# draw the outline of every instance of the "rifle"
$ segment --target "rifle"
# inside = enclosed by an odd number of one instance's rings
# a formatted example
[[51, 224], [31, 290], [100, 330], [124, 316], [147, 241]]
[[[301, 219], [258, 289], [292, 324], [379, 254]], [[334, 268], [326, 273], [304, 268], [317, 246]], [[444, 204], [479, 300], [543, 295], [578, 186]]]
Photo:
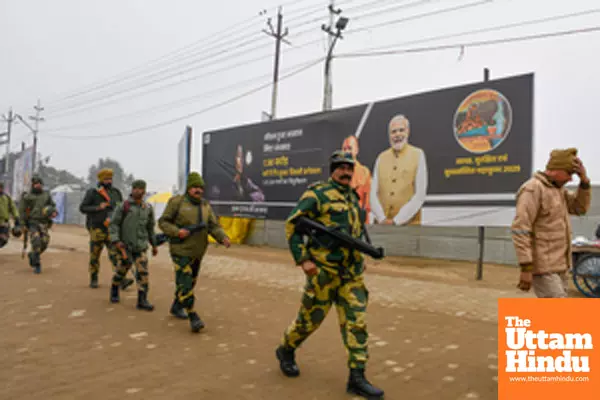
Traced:
[[340, 227], [327, 227], [304, 216], [300, 216], [296, 221], [297, 221], [295, 225], [298, 232], [309, 236], [318, 243], [324, 247], [331, 249], [334, 246], [327, 246], [322, 244], [317, 238], [317, 234], [324, 234], [333, 239], [336, 245], [345, 247], [356, 250], [360, 252], [368, 255], [375, 259], [382, 259], [384, 256], [384, 249], [381, 247], [375, 247], [370, 243], [370, 239], [363, 225], [363, 231], [368, 242], [366, 243], [349, 235], [341, 230]]
[[25, 229], [23, 246], [21, 254], [21, 258], [24, 259], [26, 252], [28, 244], [29, 231], [26, 227]]
[[[108, 211], [112, 210], [111, 199], [108, 193], [104, 187], [101, 187], [97, 189], [98, 193], [104, 198], [109, 205], [104, 209]], [[104, 222], [105, 227], [108, 227], [110, 223], [110, 217], [107, 217], [107, 218]]]
[[[200, 222], [200, 223], [181, 227], [180, 229], [184, 229], [190, 232], [190, 234], [188, 238], [195, 234], [207, 229], [207, 224], [204, 222]], [[161, 244], [166, 240], [170, 240], [170, 242], [175, 244], [182, 243], [186, 239], [181, 239], [178, 237], [171, 237], [170, 239], [166, 238]], [[157, 237], [157, 238], [162, 235], [164, 234], [160, 234], [155, 236]]]
[[[23, 246], [21, 254], [21, 258], [24, 259], [28, 245], [29, 233], [29, 218], [31, 210], [31, 208], [27, 207], [25, 209], [24, 231], [24, 233]], [[24, 195], [22, 201], [24, 201]]]

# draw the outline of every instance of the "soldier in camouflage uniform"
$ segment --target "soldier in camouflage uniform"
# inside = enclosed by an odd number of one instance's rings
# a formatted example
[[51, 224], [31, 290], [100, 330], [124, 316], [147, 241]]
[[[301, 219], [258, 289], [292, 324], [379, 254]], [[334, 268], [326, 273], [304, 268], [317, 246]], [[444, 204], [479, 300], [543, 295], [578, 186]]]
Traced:
[[152, 311], [155, 307], [147, 301], [148, 287], [148, 260], [147, 253], [149, 243], [152, 248], [153, 257], [158, 254], [154, 233], [155, 219], [152, 206], [143, 200], [146, 189], [146, 183], [142, 180], [135, 180], [132, 185], [132, 192], [130, 198], [116, 207], [109, 226], [109, 232], [113, 245], [122, 253], [121, 263], [114, 274], [111, 287], [111, 302], [119, 303], [119, 288], [132, 265], [135, 265], [135, 276], [138, 288], [138, 296], [137, 309]]
[[0, 248], [4, 247], [8, 242], [10, 234], [10, 219], [14, 219], [14, 226], [12, 230], [13, 236], [20, 237], [21, 233], [19, 214], [14, 202], [8, 194], [4, 192], [4, 184], [0, 181]]
[[[189, 319], [192, 331], [199, 332], [205, 325], [194, 309], [195, 300], [193, 291], [195, 286], [203, 257], [207, 250], [209, 233], [218, 242], [229, 248], [230, 240], [218, 223], [217, 218], [208, 202], [202, 198], [204, 182], [201, 176], [195, 172], [191, 172], [187, 180], [186, 194], [172, 197], [169, 201], [159, 221], [159, 227], [169, 238], [170, 253], [174, 265], [176, 280], [176, 287], [175, 298], [170, 311], [173, 316], [182, 319]], [[206, 224], [206, 228], [195, 232], [191, 232], [192, 226], [202, 224]]]
[[[347, 392], [372, 399], [383, 399], [383, 391], [371, 385], [365, 377], [364, 372], [368, 357], [366, 315], [368, 293], [363, 277], [365, 266], [363, 255], [355, 250], [342, 247], [325, 248], [311, 239], [305, 244], [303, 236], [295, 230], [295, 220], [302, 215], [328, 227], [336, 226], [356, 238], [362, 238], [364, 211], [360, 210], [358, 194], [350, 187], [354, 169], [354, 160], [350, 154], [339, 151], [332, 154], [330, 162], [330, 179], [326, 182], [322, 182], [311, 185], [303, 194], [286, 222], [286, 235], [295, 264], [301, 267], [307, 277], [305, 288], [300, 308], [296, 318], [285, 331], [281, 343], [276, 352], [282, 372], [288, 377], [299, 376], [299, 370], [295, 360], [295, 351], [321, 324], [331, 308], [335, 303], [342, 336], [348, 355], [349, 379], [347, 385]], [[329, 238], [324, 235], [317, 238], [321, 243], [327, 244]]]
[[25, 228], [30, 234], [31, 250], [28, 254], [29, 263], [37, 275], [41, 272], [41, 254], [43, 254], [49, 245], [50, 237], [48, 231], [52, 224], [52, 219], [57, 216], [56, 206], [49, 192], [43, 190], [43, 182], [40, 177], [34, 176], [31, 181], [32, 185], [31, 189], [31, 193], [23, 193], [20, 203], [20, 213], [23, 217]]
[[[112, 245], [108, 230], [111, 215], [117, 205], [123, 201], [122, 196], [120, 191], [112, 186], [113, 171], [110, 169], [102, 169], [97, 173], [98, 183], [97, 188], [90, 188], [86, 193], [80, 205], [80, 212], [86, 215], [86, 226], [90, 235], [90, 259], [89, 263], [90, 285], [91, 288], [98, 288], [98, 275], [100, 267], [100, 258], [103, 248], [107, 248], [109, 258], [113, 266], [113, 273], [119, 265], [119, 250]], [[133, 283], [133, 279], [124, 279], [122, 283], [122, 288], [124, 289]]]

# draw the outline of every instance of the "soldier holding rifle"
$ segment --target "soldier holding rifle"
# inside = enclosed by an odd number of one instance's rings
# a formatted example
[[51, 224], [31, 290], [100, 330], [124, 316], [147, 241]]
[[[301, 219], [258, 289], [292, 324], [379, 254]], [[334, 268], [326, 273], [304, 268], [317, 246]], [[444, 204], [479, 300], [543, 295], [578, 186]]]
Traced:
[[19, 218], [19, 214], [14, 202], [8, 194], [4, 192], [4, 186], [3, 182], [0, 182], [0, 248], [4, 247], [8, 243], [10, 231], [10, 222], [11, 216], [14, 221], [14, 226], [12, 230], [13, 237], [20, 237], [22, 233]]
[[[295, 264], [303, 270], [307, 278], [301, 305], [296, 318], [285, 331], [281, 343], [276, 352], [282, 372], [289, 377], [299, 376], [299, 370], [295, 360], [295, 351], [322, 323], [331, 307], [335, 303], [343, 339], [348, 355], [349, 378], [347, 385], [347, 392], [372, 399], [383, 399], [383, 391], [371, 385], [365, 377], [365, 367], [368, 360], [366, 314], [368, 294], [363, 277], [365, 266], [363, 255], [351, 242], [357, 243], [364, 233], [364, 212], [359, 205], [359, 196], [350, 186], [354, 170], [355, 162], [351, 154], [338, 151], [333, 153], [330, 160], [330, 179], [310, 186], [304, 193], [286, 223], [286, 235]], [[315, 222], [326, 228], [316, 231], [305, 245], [304, 231], [299, 229], [299, 225], [317, 226]], [[340, 241], [340, 233], [347, 235], [349, 240]], [[337, 229], [335, 235], [328, 234], [328, 229]], [[312, 221], [302, 224], [304, 217]]]
[[[86, 226], [90, 235], [90, 259], [89, 263], [90, 285], [91, 288], [98, 288], [98, 275], [100, 267], [100, 258], [103, 248], [107, 248], [109, 258], [113, 266], [113, 271], [116, 271], [119, 263], [119, 251], [113, 246], [109, 236], [108, 227], [110, 223], [110, 217], [117, 205], [122, 202], [122, 194], [118, 189], [112, 186], [113, 170], [105, 168], [99, 171], [97, 175], [98, 181], [97, 187], [88, 189], [80, 206], [80, 212], [86, 215]], [[134, 280], [128, 279], [123, 279], [121, 287], [124, 289], [132, 284]]]
[[132, 265], [135, 264], [135, 276], [138, 288], [138, 296], [137, 309], [151, 311], [155, 308], [147, 299], [148, 289], [148, 260], [147, 253], [149, 243], [152, 247], [152, 253], [155, 257], [158, 253], [154, 231], [155, 219], [153, 209], [151, 205], [143, 201], [146, 189], [146, 182], [142, 180], [135, 180], [132, 185], [131, 197], [123, 203], [117, 205], [109, 226], [109, 233], [113, 244], [121, 253], [121, 264], [117, 267], [112, 281], [111, 292], [111, 302], [119, 303], [119, 288]]
[[31, 182], [31, 193], [23, 193], [20, 203], [20, 215], [24, 216], [25, 233], [24, 248], [24, 252], [26, 249], [28, 236], [31, 234], [31, 251], [28, 253], [29, 263], [36, 274], [41, 273], [41, 256], [46, 250], [50, 241], [49, 229], [52, 225], [52, 219], [57, 216], [56, 206], [49, 192], [43, 189], [43, 180], [38, 176], [33, 176]]
[[191, 172], [187, 178], [186, 194], [175, 196], [170, 199], [159, 221], [159, 227], [169, 238], [170, 253], [174, 265], [176, 281], [176, 288], [175, 297], [170, 311], [173, 316], [182, 319], [189, 319], [192, 332], [199, 332], [205, 325], [194, 308], [195, 299], [194, 290], [203, 257], [208, 247], [208, 235], [213, 236], [217, 242], [229, 247], [231, 242], [218, 223], [217, 218], [208, 202], [202, 198], [204, 191], [204, 179], [196, 172]]

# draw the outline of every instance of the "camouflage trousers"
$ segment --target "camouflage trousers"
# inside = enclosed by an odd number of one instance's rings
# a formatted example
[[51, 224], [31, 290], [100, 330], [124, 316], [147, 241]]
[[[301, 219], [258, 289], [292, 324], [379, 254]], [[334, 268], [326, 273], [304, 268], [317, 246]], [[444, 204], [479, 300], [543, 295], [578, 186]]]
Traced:
[[28, 254], [30, 265], [32, 267], [39, 267], [41, 263], [41, 255], [45, 252], [48, 247], [50, 241], [50, 237], [48, 231], [48, 227], [46, 224], [36, 223], [32, 223], [28, 226], [30, 238], [31, 246], [31, 250]]
[[147, 251], [145, 250], [141, 252], [127, 252], [127, 260], [121, 260], [120, 265], [116, 267], [112, 282], [116, 286], [121, 286], [122, 283], [130, 269], [135, 265], [135, 277], [137, 285], [139, 291], [143, 291], [147, 293], [149, 289], [149, 276]]
[[4, 247], [8, 242], [9, 238], [9, 224], [7, 223], [0, 222], [0, 248]]
[[111, 243], [108, 231], [107, 229], [97, 228], [89, 228], [90, 240], [90, 251], [89, 272], [91, 276], [97, 277], [100, 267], [100, 258], [103, 248], [107, 248], [109, 258], [113, 266], [113, 272], [116, 272], [116, 268], [118, 267], [120, 259], [119, 250]]
[[335, 304], [342, 338], [347, 351], [349, 368], [364, 368], [368, 358], [368, 335], [366, 323], [366, 311], [369, 293], [364, 283], [363, 276], [343, 277], [336, 273], [320, 268], [318, 274], [307, 278], [300, 309], [296, 318], [285, 331], [282, 341], [282, 345], [293, 348], [298, 348], [323, 322], [333, 304]]
[[195, 300], [194, 291], [200, 269], [200, 258], [181, 256], [170, 254], [174, 265], [176, 285], [175, 298], [178, 303], [189, 313], [193, 312]]

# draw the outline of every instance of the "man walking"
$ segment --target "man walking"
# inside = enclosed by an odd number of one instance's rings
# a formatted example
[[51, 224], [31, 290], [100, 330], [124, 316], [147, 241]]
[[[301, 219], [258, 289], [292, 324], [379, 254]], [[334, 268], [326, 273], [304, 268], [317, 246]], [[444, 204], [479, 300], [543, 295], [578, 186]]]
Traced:
[[188, 176], [185, 195], [174, 196], [169, 200], [165, 209], [159, 220], [159, 227], [169, 238], [170, 253], [174, 266], [176, 278], [176, 289], [175, 296], [170, 313], [180, 319], [189, 319], [192, 331], [197, 333], [205, 326], [194, 308], [195, 299], [194, 290], [203, 257], [207, 250], [209, 233], [218, 242], [229, 248], [230, 240], [218, 223], [217, 218], [208, 201], [202, 198], [204, 191], [204, 181], [198, 173], [192, 171]]
[[146, 182], [142, 180], [135, 180], [132, 185], [132, 192], [129, 199], [117, 206], [114, 213], [109, 226], [109, 232], [112, 243], [121, 253], [121, 264], [116, 268], [111, 287], [111, 302], [119, 303], [119, 288], [131, 266], [135, 264], [135, 274], [138, 290], [138, 296], [137, 309], [151, 311], [155, 308], [147, 299], [149, 285], [148, 278], [148, 260], [147, 256], [148, 244], [152, 245], [152, 253], [155, 257], [158, 253], [155, 238], [154, 228], [155, 222], [153, 207], [143, 200], [146, 189]]
[[0, 181], [0, 248], [4, 247], [8, 243], [10, 231], [10, 219], [12, 218], [14, 222], [14, 226], [12, 230], [13, 236], [18, 237], [21, 235], [21, 231], [18, 211], [12, 199], [8, 194], [4, 192], [4, 184]]
[[31, 189], [31, 193], [23, 193], [19, 206], [20, 206], [19, 213], [23, 216], [25, 228], [31, 236], [31, 250], [28, 254], [29, 262], [30, 266], [34, 269], [34, 273], [38, 274], [41, 273], [41, 256], [46, 250], [50, 241], [50, 236], [48, 231], [52, 224], [52, 219], [57, 216], [56, 206], [49, 192], [43, 189], [43, 182], [40, 177], [34, 176], [31, 181], [32, 185]]
[[[90, 285], [91, 288], [98, 288], [98, 275], [100, 267], [100, 258], [103, 248], [107, 248], [109, 258], [113, 266], [113, 273], [119, 265], [119, 259], [118, 250], [112, 244], [108, 230], [110, 222], [110, 217], [117, 205], [122, 202], [122, 196], [120, 191], [112, 186], [113, 171], [110, 169], [102, 169], [97, 173], [98, 183], [97, 187], [88, 189], [80, 205], [80, 212], [86, 215], [86, 226], [89, 232], [90, 238], [90, 259], [89, 263]], [[122, 283], [122, 288], [125, 289], [133, 283], [132, 279], [124, 279]]]
[[281, 344], [276, 351], [282, 372], [289, 377], [299, 376], [299, 370], [295, 360], [295, 351], [322, 323], [335, 302], [343, 339], [348, 355], [349, 378], [347, 384], [347, 392], [373, 399], [382, 399], [384, 394], [382, 390], [371, 385], [365, 377], [365, 368], [368, 358], [368, 334], [365, 320], [368, 297], [368, 291], [365, 285], [363, 275], [365, 267], [363, 255], [356, 250], [342, 247], [330, 249], [311, 239], [305, 244], [303, 235], [295, 230], [296, 219], [303, 216], [327, 226], [336, 227], [356, 238], [360, 238], [364, 234], [358, 195], [350, 186], [353, 175], [355, 162], [351, 154], [342, 152], [334, 152], [330, 160], [330, 178], [328, 182], [312, 184], [304, 193], [286, 221], [286, 235], [295, 264], [301, 268], [307, 277], [301, 305], [295, 321], [285, 330]]
[[[583, 215], [589, 210], [591, 198], [590, 181], [582, 162], [577, 156], [577, 150], [573, 148], [552, 151], [544, 172], [538, 172], [530, 179], [522, 185], [517, 194], [516, 214], [512, 224], [512, 237], [521, 271], [518, 287], [524, 291], [529, 291], [532, 286], [538, 298], [567, 298], [568, 279], [567, 272], [572, 266], [570, 215]], [[580, 177], [579, 186], [575, 194], [563, 188], [572, 178], [573, 173]]]

